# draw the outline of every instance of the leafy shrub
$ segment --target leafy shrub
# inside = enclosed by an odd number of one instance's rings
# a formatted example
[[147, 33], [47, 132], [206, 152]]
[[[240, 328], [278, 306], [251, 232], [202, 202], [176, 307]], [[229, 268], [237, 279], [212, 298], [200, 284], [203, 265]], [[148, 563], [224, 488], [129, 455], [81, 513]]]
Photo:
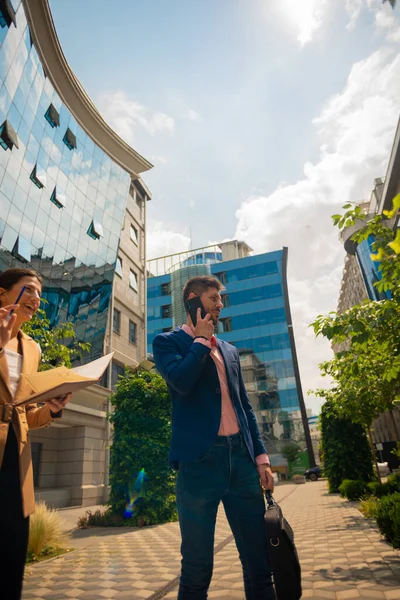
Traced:
[[390, 493], [400, 492], [400, 473], [395, 473], [397, 474], [392, 474], [387, 477], [387, 484], [390, 489]]
[[99, 509], [93, 513], [89, 509], [83, 516], [79, 518], [77, 524], [78, 528], [83, 529], [88, 527], [103, 526], [111, 526], [118, 527], [132, 525], [128, 520], [117, 514], [114, 514], [110, 508], [102, 511]]
[[369, 493], [377, 498], [380, 498], [391, 493], [392, 493], [392, 491], [391, 486], [386, 483], [380, 483], [375, 481], [373, 482], [369, 482], [367, 485], [367, 489]]
[[32, 556], [38, 557], [50, 549], [55, 550], [64, 548], [67, 543], [67, 539], [63, 531], [63, 522], [59, 515], [55, 510], [48, 508], [43, 501], [36, 505], [36, 511], [30, 518], [29, 538], [28, 547], [28, 553]]
[[[110, 460], [110, 495], [109, 504], [112, 514], [126, 520], [127, 525], [151, 525], [176, 520], [177, 516], [175, 497], [176, 472], [172, 470], [168, 460], [168, 455], [171, 433], [171, 403], [166, 384], [160, 375], [154, 371], [139, 370], [134, 373], [127, 371], [117, 384], [117, 392], [110, 398], [115, 411], [109, 416], [114, 429]], [[108, 515], [102, 519], [102, 524], [113, 525]]]
[[386, 540], [392, 544], [394, 548], [400, 548], [400, 494], [398, 492], [384, 497], [379, 500], [377, 507], [377, 512], [376, 517], [379, 528]]
[[324, 474], [328, 479], [330, 492], [338, 492], [340, 484], [346, 479], [372, 481], [374, 477], [373, 471], [371, 450], [363, 427], [346, 419], [339, 418], [337, 410], [333, 402], [327, 400], [322, 407], [321, 414], [322, 451], [324, 460]]
[[361, 501], [360, 506], [360, 510], [364, 515], [367, 518], [372, 518], [376, 519], [377, 514], [377, 510], [378, 500], [375, 498], [368, 498], [366, 499]]
[[359, 480], [353, 480], [345, 479], [339, 487], [339, 491], [341, 495], [349, 500], [358, 500], [367, 493], [367, 483], [363, 481]]

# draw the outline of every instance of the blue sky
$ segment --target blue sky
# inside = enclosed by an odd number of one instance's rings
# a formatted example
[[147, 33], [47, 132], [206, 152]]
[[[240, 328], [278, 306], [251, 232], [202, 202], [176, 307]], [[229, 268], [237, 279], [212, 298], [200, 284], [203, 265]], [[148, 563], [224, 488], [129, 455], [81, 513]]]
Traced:
[[[154, 163], [155, 168], [143, 177], [154, 194], [149, 206], [148, 249], [152, 257], [189, 248], [191, 228], [193, 248], [229, 238], [242, 238], [258, 253], [289, 246], [289, 285], [304, 390], [327, 383], [318, 376], [317, 362], [330, 357], [330, 348], [322, 341], [315, 341], [307, 325], [320, 313], [336, 308], [344, 254], [329, 218], [347, 200], [358, 201], [369, 197], [375, 177], [384, 175], [399, 113], [400, 83], [400, 7], [394, 11], [379, 0], [149, 0], [67, 0], [50, 0], [54, 21], [67, 61], [108, 122], [137, 150]], [[307, 403], [317, 411], [319, 401], [310, 399]]]

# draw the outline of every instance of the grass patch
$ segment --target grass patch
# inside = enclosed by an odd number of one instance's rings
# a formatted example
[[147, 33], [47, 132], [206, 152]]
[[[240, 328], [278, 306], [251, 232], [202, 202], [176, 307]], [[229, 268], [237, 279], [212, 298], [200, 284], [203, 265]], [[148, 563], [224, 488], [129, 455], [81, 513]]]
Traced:
[[28, 551], [26, 562], [26, 564], [33, 564], [59, 556], [72, 551], [74, 548], [65, 549], [63, 548], [59, 548], [55, 549], [55, 548], [48, 547], [43, 549], [39, 555], [36, 555]]
[[29, 538], [28, 547], [28, 562], [35, 562], [53, 557], [68, 551], [68, 539], [64, 532], [64, 523], [59, 514], [53, 509], [48, 508], [44, 502], [39, 502], [35, 508], [35, 512], [30, 518]]
[[377, 513], [378, 502], [377, 498], [371, 497], [369, 498], [361, 501], [359, 509], [366, 518], [375, 519], [376, 519]]

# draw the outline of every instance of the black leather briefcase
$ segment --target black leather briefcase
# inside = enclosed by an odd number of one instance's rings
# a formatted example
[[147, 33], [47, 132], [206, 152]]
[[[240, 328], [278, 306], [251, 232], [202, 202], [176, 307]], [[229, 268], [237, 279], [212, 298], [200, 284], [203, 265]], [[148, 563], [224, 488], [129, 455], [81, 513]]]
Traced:
[[296, 548], [294, 542], [294, 534], [292, 529], [287, 521], [284, 517], [280, 507], [273, 498], [271, 492], [266, 491], [267, 507], [264, 518], [272, 572], [277, 600], [298, 600], [302, 597], [301, 578], [301, 569]]

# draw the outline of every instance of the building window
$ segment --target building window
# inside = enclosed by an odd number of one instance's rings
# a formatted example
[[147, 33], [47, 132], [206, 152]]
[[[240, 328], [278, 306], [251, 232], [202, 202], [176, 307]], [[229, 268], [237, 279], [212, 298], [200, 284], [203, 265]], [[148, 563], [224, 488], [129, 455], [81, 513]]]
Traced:
[[17, 239], [12, 252], [13, 256], [22, 261], [31, 262], [31, 244], [26, 239], [21, 236], [20, 235]]
[[36, 164], [30, 176], [30, 180], [40, 189], [44, 188], [46, 185], [46, 173], [45, 171], [40, 165]]
[[168, 283], [162, 284], [161, 287], [161, 294], [162, 296], [171, 295], [171, 284], [169, 281]]
[[164, 318], [171, 318], [172, 314], [172, 309], [171, 305], [165, 305], [161, 307], [161, 317]]
[[229, 298], [228, 294], [223, 294], [222, 297], [223, 306], [226, 308], [230, 306]]
[[222, 319], [220, 319], [223, 329], [223, 332], [228, 332], [232, 331], [232, 321], [230, 317]]
[[136, 292], [138, 292], [138, 285], [137, 276], [135, 272], [131, 270], [130, 271], [129, 284], [132, 289]]
[[58, 208], [62, 208], [66, 206], [66, 197], [64, 193], [56, 186], [54, 189], [50, 199]]
[[70, 150], [76, 149], [77, 147], [76, 137], [68, 127], [67, 130], [63, 138], [63, 141]]
[[117, 334], [120, 334], [121, 316], [121, 312], [118, 310], [114, 308], [113, 315], [113, 332]]
[[226, 285], [227, 281], [227, 279], [226, 272], [222, 272], [215, 275], [215, 277], [222, 283], [220, 284]]
[[45, 117], [48, 122], [51, 126], [53, 128], [60, 126], [60, 116], [53, 104], [50, 104], [50, 105], [45, 114]]
[[129, 342], [133, 344], [136, 344], [137, 342], [137, 326], [134, 322], [130, 321], [129, 322]]
[[131, 223], [130, 228], [130, 237], [134, 244], [138, 246], [138, 231]]
[[10, 0], [0, 0], [0, 27], [2, 28], [6, 27], [10, 27], [12, 22], [16, 27], [16, 22], [15, 13], [14, 9]]
[[116, 273], [116, 274], [122, 278], [123, 274], [122, 267], [122, 259], [118, 256], [117, 255], [115, 271]]
[[112, 365], [111, 386], [114, 391], [120, 377], [124, 376], [125, 371], [124, 367], [121, 366], [115, 363], [112, 364]]
[[90, 237], [95, 240], [100, 239], [98, 238], [103, 237], [103, 229], [101, 224], [95, 221], [92, 221], [87, 232]]
[[0, 128], [0, 144], [4, 150], [10, 149], [11, 151], [14, 145], [18, 149], [19, 147], [18, 142], [18, 138], [17, 134], [7, 119], [3, 123]]

